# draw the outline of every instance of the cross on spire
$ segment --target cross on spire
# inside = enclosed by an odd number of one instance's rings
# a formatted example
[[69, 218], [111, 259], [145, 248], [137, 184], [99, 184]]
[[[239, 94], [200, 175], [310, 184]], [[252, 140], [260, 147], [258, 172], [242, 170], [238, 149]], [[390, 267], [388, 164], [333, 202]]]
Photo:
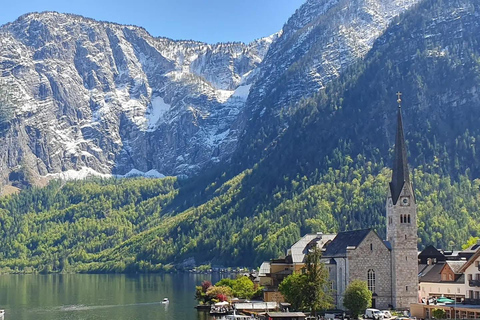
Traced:
[[402, 94], [401, 92], [398, 92], [396, 93], [397, 97], [397, 101], [399, 105], [399, 108], [401, 108], [401, 104], [402, 100], [401, 98]]

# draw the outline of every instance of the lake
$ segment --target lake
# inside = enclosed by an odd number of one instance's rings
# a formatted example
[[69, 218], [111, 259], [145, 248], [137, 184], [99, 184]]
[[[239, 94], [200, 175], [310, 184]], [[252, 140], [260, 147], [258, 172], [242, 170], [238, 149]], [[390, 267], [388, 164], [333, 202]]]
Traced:
[[[178, 273], [180, 274], [150, 275], [92, 275], [88, 274], [22, 275], [0, 275], [0, 309], [5, 309], [5, 320], [102, 320], [106, 319], [123, 320], [167, 319], [178, 320], [188, 319], [199, 320], [209, 320], [209, 316], [203, 313], [198, 313], [194, 307], [196, 303], [194, 298], [195, 286], [200, 284], [203, 280], [209, 280], [214, 283], [227, 275], [221, 274], [198, 274]], [[171, 301], [168, 305], [160, 302], [166, 297]]]

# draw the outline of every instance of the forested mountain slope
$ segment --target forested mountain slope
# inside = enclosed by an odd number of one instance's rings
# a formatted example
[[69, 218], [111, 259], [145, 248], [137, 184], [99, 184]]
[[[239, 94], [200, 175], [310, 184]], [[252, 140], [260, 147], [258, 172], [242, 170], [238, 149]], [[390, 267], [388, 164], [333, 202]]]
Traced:
[[[263, 260], [278, 256], [304, 233], [316, 231], [330, 232], [374, 226], [382, 237], [385, 229], [384, 207], [390, 175], [391, 154], [394, 141], [397, 90], [403, 92], [403, 116], [419, 215], [419, 249], [430, 243], [446, 249], [454, 249], [480, 233], [480, 160], [476, 152], [480, 142], [480, 99], [478, 94], [480, 87], [480, 4], [465, 0], [443, 1], [425, 0], [393, 21], [368, 54], [312, 97], [298, 102], [288, 109], [289, 125], [270, 143], [270, 136], [247, 131], [244, 140], [248, 148], [262, 143], [266, 145], [255, 164], [246, 168], [242, 158], [190, 180], [130, 180], [53, 184], [45, 189], [35, 189], [1, 200], [1, 235], [5, 242], [1, 264], [12, 268], [61, 269], [66, 267], [79, 271], [134, 271], [159, 270], [193, 257], [197, 263], [257, 266]], [[102, 197], [114, 201], [97, 203]]]

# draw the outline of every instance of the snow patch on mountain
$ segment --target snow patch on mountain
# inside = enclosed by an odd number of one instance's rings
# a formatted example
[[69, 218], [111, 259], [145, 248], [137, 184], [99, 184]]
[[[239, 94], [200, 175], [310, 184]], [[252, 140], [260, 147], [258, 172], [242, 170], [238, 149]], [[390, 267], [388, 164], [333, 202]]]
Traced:
[[148, 125], [147, 127], [147, 131], [155, 131], [159, 121], [164, 119], [165, 113], [169, 111], [171, 107], [170, 105], [166, 103], [162, 97], [157, 96], [152, 98], [150, 106], [145, 115], [147, 120]]
[[158, 172], [157, 170], [153, 169], [150, 170], [146, 172], [141, 171], [136, 169], [133, 169], [124, 175], [116, 175], [116, 177], [125, 177], [125, 178], [129, 177], [133, 177], [140, 176], [151, 178], [165, 178], [166, 176]]
[[87, 167], [83, 167], [79, 169], [81, 170], [76, 170], [72, 169], [61, 172], [55, 173], [49, 173], [43, 177], [50, 179], [73, 180], [81, 180], [93, 177], [109, 178], [112, 176], [109, 174], [104, 174]]
[[106, 174], [99, 172], [87, 167], [83, 167], [78, 170], [71, 169], [62, 172], [54, 173], [49, 173], [43, 177], [49, 180], [53, 179], [68, 180], [82, 180], [94, 177], [107, 178], [113, 178], [111, 177], [119, 178], [139, 177], [138, 176], [149, 178], [165, 178], [166, 176], [160, 173], [156, 170], [152, 169], [146, 172], [141, 171], [136, 169], [131, 169], [127, 174], [121, 175]]
[[236, 97], [246, 101], [250, 91], [250, 89], [252, 85], [250, 83], [249, 85], [245, 85], [239, 86], [231, 96], [234, 97]]

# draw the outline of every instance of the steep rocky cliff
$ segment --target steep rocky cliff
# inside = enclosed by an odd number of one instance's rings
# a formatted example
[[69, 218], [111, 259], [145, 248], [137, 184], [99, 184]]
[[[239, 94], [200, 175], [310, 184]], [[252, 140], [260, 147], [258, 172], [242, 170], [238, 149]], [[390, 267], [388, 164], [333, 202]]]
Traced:
[[[262, 153], [289, 125], [290, 116], [294, 113], [295, 105], [301, 100], [312, 96], [332, 80], [337, 78], [345, 69], [365, 56], [371, 49], [376, 39], [383, 34], [395, 17], [412, 8], [420, 0], [361, 0], [357, 1], [343, 0], [309, 0], [296, 11], [283, 27], [282, 36], [274, 43], [258, 68], [258, 78], [250, 93], [243, 115], [240, 119], [246, 132], [240, 143], [241, 147], [235, 158], [236, 162], [243, 162], [247, 167], [262, 157]], [[242, 150], [251, 151], [246, 153]]]
[[251, 82], [250, 74], [262, 60], [270, 44], [277, 36], [260, 39], [249, 44], [231, 43], [211, 45], [193, 41], [174, 41], [169, 39], [152, 37], [142, 28], [95, 21], [78, 16], [49, 12], [28, 14], [0, 28], [0, 65], [2, 92], [7, 92], [10, 109], [9, 127], [0, 140], [0, 172], [4, 180], [11, 171], [21, 171], [34, 178], [54, 176], [73, 177], [95, 174], [100, 175], [146, 172], [153, 175], [191, 173], [231, 153], [235, 143], [231, 125], [243, 107]]
[[[133, 174], [164, 175], [194, 174], [223, 160], [230, 160], [237, 150], [235, 159], [245, 167], [261, 157], [263, 151], [288, 124], [288, 109], [303, 98], [311, 96], [350, 65], [365, 55], [394, 18], [419, 0], [308, 0], [288, 21], [279, 33], [250, 43], [222, 43], [213, 45], [192, 41], [179, 41], [151, 36], [142, 28], [92, 20], [78, 16], [50, 12], [28, 14], [0, 28], [0, 81], [2, 92], [7, 92], [5, 113], [0, 140], [0, 175], [3, 181], [25, 178], [37, 183], [52, 177], [74, 178], [89, 175]], [[245, 157], [253, 161], [244, 163]]]

